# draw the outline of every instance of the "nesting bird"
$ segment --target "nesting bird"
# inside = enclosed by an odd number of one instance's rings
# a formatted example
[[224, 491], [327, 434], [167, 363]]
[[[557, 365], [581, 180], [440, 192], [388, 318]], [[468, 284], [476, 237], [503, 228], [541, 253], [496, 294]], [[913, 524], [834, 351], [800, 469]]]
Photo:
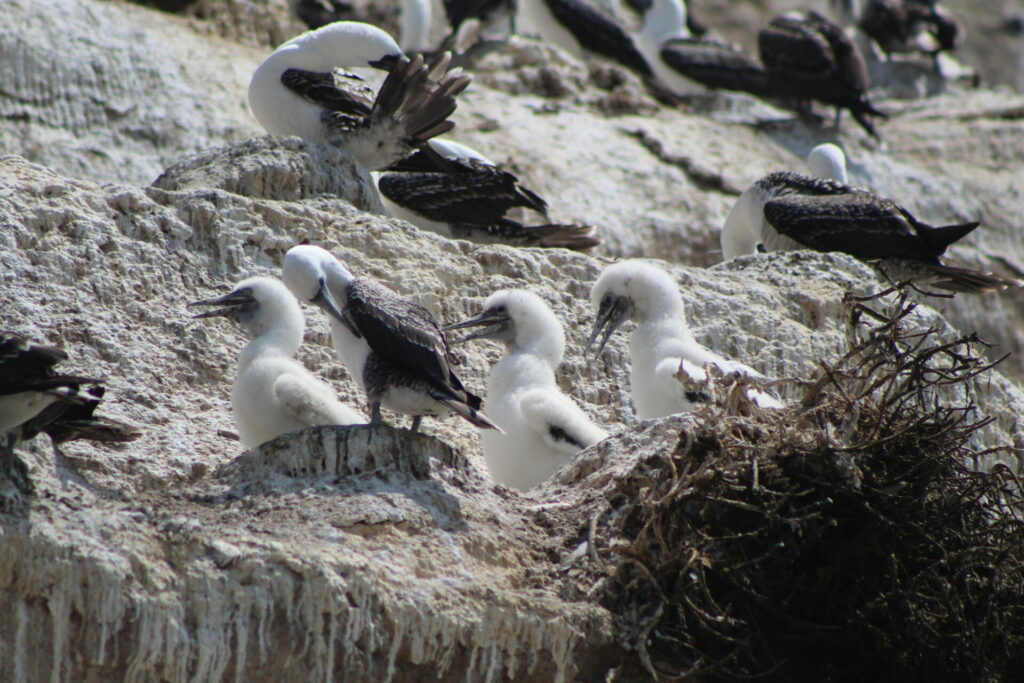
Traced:
[[[627, 320], [635, 320], [636, 326], [629, 339], [630, 367], [630, 386], [637, 417], [645, 420], [688, 411], [711, 398], [697, 387], [708, 380], [704, 366], [710, 363], [724, 373], [734, 372], [757, 379], [763, 379], [762, 375], [748, 366], [729, 360], [698, 344], [687, 325], [682, 297], [675, 282], [669, 274], [651, 262], [639, 260], [627, 260], [612, 265], [605, 269], [592, 288], [591, 301], [597, 311], [597, 318], [588, 342], [588, 347], [599, 338], [598, 355], [615, 331]], [[768, 393], [749, 387], [747, 396], [761, 408], [780, 408], [782, 403]], [[687, 383], [680, 381], [680, 374]]]
[[970, 292], [983, 292], [1019, 285], [1018, 281], [972, 269], [942, 264], [940, 257], [952, 243], [962, 238], [979, 226], [978, 221], [934, 227], [915, 218], [908, 210], [891, 200], [837, 181], [790, 172], [776, 172], [758, 180], [743, 192], [730, 211], [720, 235], [724, 259], [762, 251], [791, 250], [805, 248], [826, 252], [841, 251], [863, 259], [896, 258], [906, 260], [920, 266], [933, 276], [937, 287]]
[[513, 244], [522, 246], [561, 247], [572, 249], [588, 249], [600, 243], [593, 235], [593, 226], [549, 223], [528, 225], [506, 216], [511, 209], [521, 207], [535, 211], [546, 218], [548, 204], [535, 193], [521, 185], [516, 177], [473, 149], [450, 140], [435, 138], [428, 143], [432, 155], [422, 151], [394, 164], [375, 178], [383, 201], [393, 217], [403, 219], [421, 228], [447, 236], [476, 242]]
[[657, 82], [676, 96], [693, 92], [695, 83], [710, 88], [743, 91], [762, 96], [770, 95], [767, 72], [761, 63], [735, 46], [708, 38], [692, 36], [689, 27], [689, 13], [684, 0], [653, 0], [643, 15], [643, 23], [637, 41], [637, 46], [651, 67]]
[[[359, 22], [336, 22], [315, 30], [304, 33], [284, 43], [262, 62], [251, 78], [248, 94], [250, 106], [255, 116], [269, 133], [282, 136], [295, 135], [311, 142], [336, 144], [350, 153], [368, 170], [377, 170], [409, 155], [430, 138], [450, 130], [454, 124], [446, 119], [456, 108], [455, 96], [467, 87], [471, 78], [455, 69], [447, 73], [448, 55], [428, 67], [420, 55], [408, 60], [388, 33], [373, 26]], [[390, 71], [376, 96], [362, 78], [341, 68], [373, 67]]]
[[77, 439], [111, 442], [132, 441], [142, 434], [137, 428], [109, 418], [93, 415], [106, 391], [98, 379], [57, 373], [54, 366], [68, 358], [67, 353], [58, 348], [37, 343], [13, 332], [0, 332], [0, 439], [5, 437], [9, 447], [13, 447], [18, 441], [30, 439], [44, 431], [56, 443]]
[[842, 109], [848, 109], [860, 125], [872, 136], [878, 137], [872, 117], [885, 118], [885, 114], [874, 107], [868, 98], [868, 74], [865, 61], [857, 46], [841, 27], [817, 12], [810, 11], [805, 13], [787, 13], [773, 19], [758, 35], [758, 46], [761, 60], [768, 72], [771, 90], [774, 96], [791, 99], [804, 103], [813, 100], [835, 106], [837, 125]]
[[417, 430], [424, 415], [439, 416], [453, 412], [481, 429], [496, 429], [481, 409], [482, 399], [466, 390], [452, 368], [457, 362], [452, 356], [445, 335], [431, 314], [423, 307], [399, 296], [385, 286], [368, 278], [357, 278], [329, 252], [313, 245], [300, 245], [289, 250], [285, 257], [281, 279], [300, 300], [315, 304], [329, 316], [333, 345], [340, 358], [366, 393], [372, 407], [371, 424], [381, 423], [381, 405], [399, 413], [413, 416], [412, 431]]
[[293, 357], [303, 342], [304, 318], [295, 298], [281, 282], [267, 277], [252, 277], [239, 282], [232, 291], [221, 297], [189, 303], [189, 307], [214, 306], [218, 308], [193, 316], [197, 318], [225, 317], [235, 321], [245, 329], [251, 339], [239, 354], [237, 374], [232, 388], [232, 409], [241, 444], [246, 448], [253, 448], [282, 434], [318, 425], [344, 425], [367, 422], [363, 415], [340, 402], [329, 385], [317, 378]]
[[500, 290], [487, 298], [482, 314], [452, 325], [445, 329], [482, 328], [457, 341], [464, 342], [473, 339], [488, 339], [504, 343], [507, 354], [492, 367], [488, 381], [487, 405], [489, 415], [504, 433], [482, 431], [480, 437], [484, 457], [492, 477], [496, 482], [522, 490], [528, 489], [543, 481], [572, 459], [575, 453], [607, 437], [607, 432], [594, 424], [572, 399], [561, 392], [556, 383], [554, 372], [563, 357], [565, 341], [562, 326], [546, 303], [537, 295], [525, 290]]
[[517, 23], [524, 32], [536, 34], [545, 42], [556, 45], [578, 57], [586, 53], [593, 53], [614, 61], [646, 78], [652, 75], [651, 67], [638, 49], [631, 36], [612, 14], [590, 0], [519, 0], [517, 8]]

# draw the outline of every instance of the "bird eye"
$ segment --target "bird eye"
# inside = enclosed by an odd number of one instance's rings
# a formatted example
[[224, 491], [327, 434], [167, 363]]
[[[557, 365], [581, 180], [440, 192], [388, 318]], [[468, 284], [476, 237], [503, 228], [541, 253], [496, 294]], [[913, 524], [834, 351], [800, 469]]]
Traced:
[[493, 307], [493, 309], [492, 309], [494, 313], [503, 314], [507, 312], [507, 307], [504, 305], [500, 305]]

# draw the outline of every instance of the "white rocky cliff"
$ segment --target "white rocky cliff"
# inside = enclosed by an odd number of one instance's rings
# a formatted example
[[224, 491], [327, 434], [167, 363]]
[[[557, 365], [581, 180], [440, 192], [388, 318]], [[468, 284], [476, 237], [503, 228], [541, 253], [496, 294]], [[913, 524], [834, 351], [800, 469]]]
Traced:
[[[142, 427], [142, 439], [109, 448], [74, 441], [55, 453], [43, 436], [19, 447], [37, 490], [0, 512], [0, 680], [63, 680], [601, 680], [630, 656], [607, 608], [576, 595], [562, 581], [581, 550], [562, 543], [581, 511], [599, 510], [595, 491], [674, 445], [691, 416], [637, 424], [630, 404], [624, 334], [595, 360], [582, 352], [591, 323], [590, 286], [611, 259], [624, 256], [660, 257], [679, 283], [697, 340], [772, 377], [809, 379], [850, 344], [848, 294], [867, 295], [889, 286], [874, 268], [846, 256], [783, 252], [717, 264], [718, 229], [739, 191], [769, 170], [799, 169], [809, 147], [837, 138], [850, 156], [852, 181], [898, 199], [931, 223], [981, 219], [984, 226], [949, 254], [955, 260], [1012, 275], [1021, 274], [1024, 158], [1024, 97], [1005, 91], [957, 91], [921, 101], [881, 100], [892, 119], [881, 126], [884, 144], [865, 139], [854, 125], [814, 132], [768, 105], [741, 96], [711, 95], [679, 108], [661, 105], [632, 77], [606, 66], [588, 67], [525, 40], [484, 58], [459, 105], [453, 137], [483, 151], [549, 200], [553, 220], [591, 222], [604, 242], [590, 254], [484, 245], [448, 240], [385, 217], [369, 176], [336, 150], [263, 136], [244, 103], [248, 75], [265, 53], [261, 13], [285, 11], [274, 3], [230, 3], [246, 35], [217, 35], [218, 22], [182, 18], [117, 0], [7, 1], [0, 15], [0, 172], [0, 326], [69, 350], [68, 368], [107, 379], [104, 413]], [[228, 322], [194, 322], [184, 305], [251, 274], [278, 276], [284, 252], [302, 240], [328, 248], [358, 274], [368, 274], [427, 307], [444, 324], [467, 318], [495, 289], [525, 286], [543, 297], [566, 326], [568, 350], [557, 380], [612, 437], [587, 451], [556, 480], [524, 495], [490, 483], [474, 429], [456, 418], [424, 419], [423, 435], [392, 428], [316, 428], [241, 454], [230, 417], [230, 383], [242, 337]], [[1014, 357], [970, 386], [973, 400], [993, 422], [974, 435], [974, 446], [1024, 448], [1022, 293], [924, 300], [910, 321], [949, 337], [976, 330]], [[309, 324], [300, 359], [353, 406], [365, 400], [336, 359], [321, 312], [306, 307]], [[479, 394], [501, 349], [481, 343], [456, 346], [462, 381]], [[981, 464], [1020, 464], [1005, 450]], [[796, 382], [777, 387], [784, 399], [798, 396]]]

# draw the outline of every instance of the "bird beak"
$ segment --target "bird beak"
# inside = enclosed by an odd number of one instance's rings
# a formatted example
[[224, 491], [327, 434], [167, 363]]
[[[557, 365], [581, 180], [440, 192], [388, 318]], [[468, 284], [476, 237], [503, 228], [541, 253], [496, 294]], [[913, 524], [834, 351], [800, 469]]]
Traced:
[[321, 276], [319, 290], [317, 294], [310, 302], [322, 309], [325, 313], [334, 318], [347, 327], [350, 325], [343, 312], [342, 308], [338, 303], [326, 285], [324, 280]]
[[595, 358], [599, 355], [617, 328], [626, 320], [630, 306], [629, 301], [626, 297], [618, 296], [610, 296], [603, 299], [598, 311], [594, 327], [585, 346], [585, 351], [589, 350], [603, 330], [604, 333], [594, 354]]
[[223, 306], [221, 308], [194, 315], [193, 318], [207, 318], [223, 316], [232, 316], [238, 313], [242, 308], [257, 303], [249, 287], [235, 290], [221, 297], [187, 303], [187, 307], [204, 306]]
[[377, 60], [368, 61], [369, 66], [383, 71], [390, 72], [399, 64], [401, 60], [405, 59], [403, 55], [397, 54], [389, 54]]
[[491, 308], [472, 318], [446, 326], [444, 331], [473, 327], [479, 327], [483, 328], [453, 341], [453, 343], [461, 343], [471, 340], [496, 336], [506, 331], [511, 320], [507, 312], [501, 311]]

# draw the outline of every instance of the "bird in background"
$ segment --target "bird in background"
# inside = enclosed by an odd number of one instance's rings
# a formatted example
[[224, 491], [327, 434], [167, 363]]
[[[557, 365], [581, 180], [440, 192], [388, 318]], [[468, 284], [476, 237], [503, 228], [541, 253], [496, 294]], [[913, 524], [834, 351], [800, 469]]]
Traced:
[[283, 434], [318, 425], [342, 425], [366, 423], [365, 416], [339, 401], [333, 389], [326, 383], [316, 377], [294, 358], [302, 343], [305, 325], [303, 315], [297, 300], [280, 281], [266, 277], [251, 277], [241, 281], [228, 293], [220, 297], [188, 303], [189, 307], [216, 307], [193, 317], [198, 318], [225, 317], [239, 324], [251, 339], [239, 354], [237, 372], [232, 388], [232, 410], [242, 447], [252, 448]]
[[565, 342], [562, 326], [546, 302], [534, 293], [520, 289], [506, 289], [493, 293], [483, 304], [483, 311], [475, 317], [450, 325], [446, 329], [480, 328], [455, 342], [460, 343], [475, 339], [487, 339], [504, 344], [506, 353], [491, 369], [488, 380], [487, 397], [488, 415], [503, 431], [482, 430], [480, 434], [482, 450], [489, 471], [495, 482], [525, 491], [545, 480], [570, 461], [577, 452], [607, 437], [607, 432], [593, 422], [580, 407], [557, 387], [555, 372], [563, 357]]
[[328, 251], [314, 245], [299, 245], [286, 252], [282, 273], [282, 280], [300, 300], [316, 305], [328, 315], [334, 348], [350, 373], [364, 390], [371, 405], [371, 424], [382, 423], [381, 406], [413, 418], [411, 429], [417, 431], [423, 416], [442, 416], [453, 412], [477, 427], [485, 429], [498, 429], [481, 409], [482, 400], [466, 389], [452, 368], [458, 362], [452, 355], [443, 331], [427, 309], [398, 295], [383, 285], [367, 277], [356, 277]]
[[[617, 329], [629, 319], [637, 323], [629, 338], [630, 387], [637, 417], [643, 420], [690, 411], [697, 405], [710, 401], [710, 396], [698, 387], [708, 381], [705, 365], [711, 364], [724, 374], [735, 372], [760, 381], [766, 378], [750, 367], [723, 357], [699, 344], [690, 331], [686, 321], [683, 300], [676, 283], [669, 274], [652, 262], [640, 260], [625, 260], [607, 267], [592, 287], [591, 300], [597, 312], [595, 324], [587, 343], [588, 348], [600, 338], [595, 355], [599, 354]], [[747, 389], [747, 396], [761, 408], [780, 408], [784, 405], [770, 393], [751, 387]], [[679, 378], [680, 373], [686, 381], [686, 386]]]
[[[335, 144], [348, 152], [368, 170], [379, 170], [413, 153], [429, 139], [449, 131], [455, 125], [447, 119], [456, 109], [456, 96], [468, 86], [472, 78], [457, 69], [449, 71], [450, 55], [445, 54], [429, 66], [420, 54], [408, 60], [390, 35], [375, 26], [359, 22], [337, 22], [302, 34], [282, 44], [255, 69], [248, 90], [249, 105], [260, 124], [272, 135], [297, 136], [310, 142]], [[380, 68], [389, 72], [376, 95], [363, 78], [344, 69], [364, 67]]]
[[840, 26], [815, 11], [802, 12], [788, 12], [773, 19], [757, 36], [760, 58], [768, 73], [771, 92], [776, 97], [791, 99], [803, 103], [805, 110], [812, 99], [836, 107], [836, 125], [838, 126], [842, 110], [847, 109], [864, 130], [874, 137], [879, 137], [872, 117], [886, 118], [885, 114], [876, 108], [868, 98], [868, 74], [865, 60], [856, 45]]

